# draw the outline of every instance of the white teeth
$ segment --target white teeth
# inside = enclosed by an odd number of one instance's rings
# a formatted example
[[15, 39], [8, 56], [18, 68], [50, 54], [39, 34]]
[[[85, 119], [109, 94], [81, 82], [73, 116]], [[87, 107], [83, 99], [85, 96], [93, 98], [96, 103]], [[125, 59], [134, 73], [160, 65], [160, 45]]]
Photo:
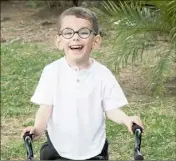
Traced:
[[75, 46], [70, 46], [73, 47], [83, 47], [80, 45], [73, 45]]
[[83, 46], [81, 45], [73, 45], [69, 47], [72, 49], [82, 49]]

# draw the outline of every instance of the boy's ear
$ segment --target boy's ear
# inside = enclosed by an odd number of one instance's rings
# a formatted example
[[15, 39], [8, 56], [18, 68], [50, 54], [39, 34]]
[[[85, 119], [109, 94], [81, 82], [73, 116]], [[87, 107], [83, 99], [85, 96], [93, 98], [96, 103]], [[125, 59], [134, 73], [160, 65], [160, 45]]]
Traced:
[[55, 43], [57, 48], [62, 51], [63, 49], [63, 45], [61, 39], [62, 38], [58, 35], [56, 35], [55, 38]]
[[101, 44], [101, 40], [102, 40], [100, 35], [96, 35], [94, 38], [93, 47], [93, 49], [98, 50], [99, 49]]

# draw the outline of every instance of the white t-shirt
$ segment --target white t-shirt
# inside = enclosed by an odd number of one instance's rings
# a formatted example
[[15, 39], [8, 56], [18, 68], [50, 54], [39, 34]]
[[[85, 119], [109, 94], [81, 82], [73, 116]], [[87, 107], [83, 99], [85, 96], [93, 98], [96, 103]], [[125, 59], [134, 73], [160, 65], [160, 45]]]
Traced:
[[110, 70], [103, 65], [94, 60], [92, 65], [89, 69], [85, 69], [80, 71], [76, 71], [67, 64], [65, 57], [63, 57], [58, 60], [46, 66], [43, 71], [38, 85], [34, 94], [30, 101], [37, 104], [53, 105], [53, 112], [48, 124], [47, 129], [52, 143], [55, 148], [59, 154], [63, 157], [75, 160], [82, 160], [90, 158], [98, 155], [101, 151], [104, 145], [106, 137], [105, 126], [105, 111], [110, 110], [116, 108], [120, 108], [128, 103], [126, 98], [120, 86]]

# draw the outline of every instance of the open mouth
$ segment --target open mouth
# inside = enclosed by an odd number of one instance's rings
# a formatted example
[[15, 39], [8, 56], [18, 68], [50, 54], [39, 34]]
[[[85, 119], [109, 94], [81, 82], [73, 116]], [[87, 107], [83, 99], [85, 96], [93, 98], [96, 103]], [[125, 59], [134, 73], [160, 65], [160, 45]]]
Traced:
[[81, 45], [73, 45], [69, 46], [71, 50], [80, 50], [84, 47]]

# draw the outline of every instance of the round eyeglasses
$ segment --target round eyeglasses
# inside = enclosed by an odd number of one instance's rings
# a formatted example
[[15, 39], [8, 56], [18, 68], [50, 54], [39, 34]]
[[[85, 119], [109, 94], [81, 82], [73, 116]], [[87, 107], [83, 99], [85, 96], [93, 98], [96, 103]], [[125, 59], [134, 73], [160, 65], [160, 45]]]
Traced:
[[64, 38], [68, 39], [71, 39], [74, 35], [76, 32], [78, 34], [80, 38], [85, 39], [89, 37], [92, 33], [95, 35], [97, 34], [94, 32], [94, 31], [87, 28], [82, 28], [77, 31], [74, 31], [74, 30], [70, 28], [66, 28], [62, 30], [59, 34], [59, 37], [61, 34]]

